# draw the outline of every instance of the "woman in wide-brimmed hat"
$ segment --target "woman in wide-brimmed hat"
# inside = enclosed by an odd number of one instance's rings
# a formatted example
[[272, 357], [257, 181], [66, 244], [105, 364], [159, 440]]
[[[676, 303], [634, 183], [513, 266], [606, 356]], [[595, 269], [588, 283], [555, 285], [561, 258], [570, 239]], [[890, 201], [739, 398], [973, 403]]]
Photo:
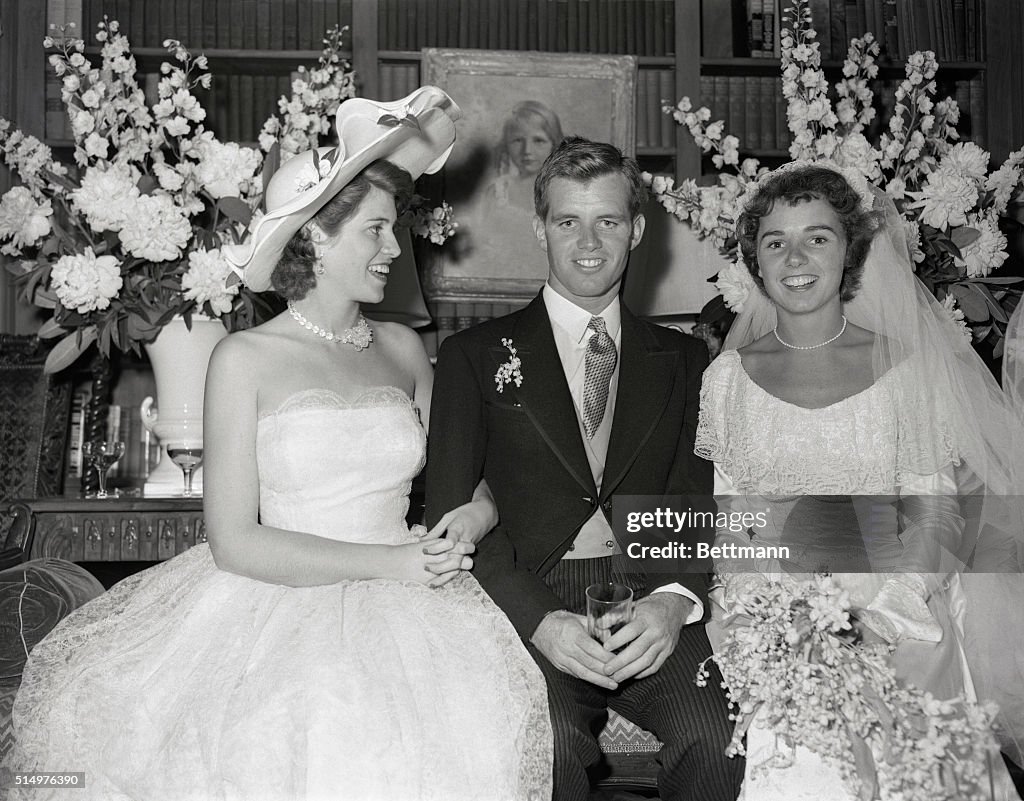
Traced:
[[[209, 542], [123, 582], [59, 626], [32, 654], [15, 712], [17, 770], [84, 770], [88, 780], [82, 797], [110, 799], [534, 799], [550, 795], [551, 738], [544, 681], [510, 624], [469, 574], [469, 546], [405, 524], [411, 480], [423, 466], [432, 372], [418, 335], [397, 323], [367, 323], [360, 305], [380, 302], [398, 249], [393, 227], [418, 175], [439, 169], [453, 144], [458, 107], [439, 89], [424, 87], [398, 103], [347, 100], [337, 112], [338, 147], [300, 153], [282, 165], [267, 187], [267, 213], [255, 224], [249, 242], [229, 252], [247, 284], [258, 291], [272, 287], [287, 300], [288, 310], [265, 324], [223, 339], [211, 359], [206, 388], [204, 509]], [[444, 525], [486, 530], [496, 523], [493, 505], [483, 487], [477, 500], [448, 514]]]

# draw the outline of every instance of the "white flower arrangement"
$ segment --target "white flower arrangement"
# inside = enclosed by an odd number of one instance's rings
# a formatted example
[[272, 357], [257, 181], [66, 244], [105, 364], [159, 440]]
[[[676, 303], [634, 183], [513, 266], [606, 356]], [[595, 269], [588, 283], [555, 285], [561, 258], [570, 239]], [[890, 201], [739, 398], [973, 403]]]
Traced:
[[[9, 266], [28, 301], [54, 312], [40, 330], [41, 337], [64, 337], [51, 352], [46, 365], [51, 372], [65, 367], [96, 341], [101, 352], [140, 350], [174, 315], [200, 312], [224, 318], [229, 328], [250, 325], [255, 315], [254, 295], [227, 288], [225, 274], [216, 292], [203, 282], [203, 292], [185, 283], [192, 255], [237, 239], [236, 225], [247, 223], [263, 191], [256, 174], [262, 160], [256, 150], [218, 141], [204, 126], [206, 113], [192, 92], [211, 83], [204, 56], [193, 57], [177, 40], [163, 42], [171, 59], [161, 64], [156, 102], [150, 107], [135, 77], [136, 63], [116, 21], [102, 21], [94, 37], [102, 45], [98, 65], [85, 56], [85, 41], [64, 36], [46, 38], [43, 45], [56, 50], [48, 60], [62, 80], [62, 99], [70, 119], [74, 140], [74, 167], [70, 169], [54, 159], [49, 148], [0, 119], [0, 154], [23, 181], [0, 200], [0, 234], [4, 253], [20, 258]], [[26, 191], [35, 207], [29, 215]]]
[[[989, 798], [988, 759], [998, 752], [990, 725], [995, 712], [991, 705], [979, 705], [960, 698], [942, 701], [897, 680], [888, 659], [888, 646], [857, 643], [852, 631], [850, 596], [830, 577], [818, 574], [808, 581], [772, 581], [762, 576], [735, 575], [726, 583], [727, 599], [738, 620], [727, 628], [720, 650], [710, 658], [719, 666], [736, 723], [728, 754], [744, 754], [743, 737], [756, 715], [772, 727], [780, 746], [768, 763], [752, 766], [755, 770], [790, 765], [795, 745], [805, 746], [836, 768], [858, 798], [899, 798], [905, 801], [962, 801]], [[697, 685], [706, 686], [709, 674], [704, 662], [698, 671]]]
[[[809, 0], [793, 0], [780, 41], [783, 96], [787, 99], [787, 117], [791, 140], [789, 155], [793, 160], [829, 160], [858, 174], [891, 196], [907, 223], [908, 239], [919, 277], [940, 301], [954, 295], [974, 333], [975, 342], [987, 341], [996, 357], [1001, 355], [1007, 320], [1022, 291], [1011, 286], [1021, 279], [990, 276], [1007, 258], [1007, 240], [999, 228], [1000, 219], [1024, 207], [1024, 148], [1011, 153], [1003, 164], [989, 174], [990, 154], [972, 142], [957, 142], [960, 110], [952, 98], [936, 99], [938, 64], [932, 51], [915, 52], [906, 60], [905, 77], [895, 92], [896, 105], [885, 130], [874, 144], [864, 134], [875, 116], [870, 82], [878, 77], [878, 44], [871, 32], [851, 41], [840, 79], [834, 86], [837, 99], [833, 108], [811, 17]], [[737, 254], [735, 227], [744, 197], [765, 170], [756, 159], [739, 159], [739, 140], [726, 132], [722, 121], [712, 121], [708, 108], [694, 109], [690, 99], [684, 96], [675, 107], [665, 105], [662, 110], [688, 129], [695, 142], [721, 172], [715, 186], [699, 186], [690, 179], [676, 186], [671, 178], [644, 174], [653, 194], [670, 213], [691, 226], [700, 238], [709, 237], [731, 261]]]
[[517, 388], [521, 386], [523, 382], [523, 376], [521, 372], [521, 360], [517, 353], [517, 349], [513, 345], [512, 339], [508, 338], [501, 338], [501, 344], [508, 349], [511, 355], [508, 361], [500, 365], [494, 377], [496, 383], [497, 391], [502, 393], [506, 385], [514, 383]]
[[[206, 114], [192, 90], [212, 85], [205, 55], [194, 57], [178, 40], [163, 42], [172, 60], [161, 63], [156, 102], [150, 107], [135, 77], [136, 62], [116, 20], [99, 22], [95, 39], [102, 45], [98, 66], [86, 56], [84, 41], [62, 35], [44, 39], [44, 46], [55, 50], [48, 60], [62, 81], [62, 100], [72, 125], [75, 166], [70, 168], [54, 158], [49, 147], [0, 118], [0, 156], [22, 181], [0, 198], [0, 253], [18, 259], [9, 265], [26, 301], [53, 312], [40, 329], [40, 337], [62, 338], [51, 351], [46, 370], [53, 372], [70, 364], [95, 342], [108, 358], [113, 350], [139, 352], [174, 316], [198, 313], [220, 318], [229, 330], [248, 327], [273, 311], [265, 301], [237, 282], [219, 251], [222, 245], [243, 240], [251, 222], [259, 217], [263, 189], [281, 160], [318, 145], [320, 136], [329, 133], [339, 103], [354, 95], [354, 73], [339, 53], [346, 27], [329, 30], [317, 68], [300, 68], [290, 96], [279, 101], [282, 118], [270, 117], [260, 134], [261, 151], [219, 140], [205, 126]], [[414, 232], [439, 245], [456, 231], [451, 208], [446, 204], [422, 217]]]

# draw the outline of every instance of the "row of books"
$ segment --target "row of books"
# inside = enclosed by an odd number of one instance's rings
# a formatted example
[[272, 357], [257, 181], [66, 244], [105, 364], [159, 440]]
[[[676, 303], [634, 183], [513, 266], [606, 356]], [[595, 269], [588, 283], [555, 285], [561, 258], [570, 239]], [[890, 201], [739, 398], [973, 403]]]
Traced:
[[675, 50], [674, 0], [379, 0], [379, 40], [381, 49], [418, 50], [423, 47], [442, 47], [608, 53], [659, 56], [672, 55]]
[[135, 47], [161, 47], [165, 39], [177, 39], [191, 50], [212, 49], [321, 50], [324, 31], [336, 25], [351, 25], [353, 0], [84, 0], [83, 19], [90, 44], [97, 25], [105, 17], [119, 21], [120, 29]]
[[[674, 0], [378, 0], [378, 47], [383, 50], [418, 50], [424, 47], [443, 47], [613, 53], [659, 56], [671, 55], [675, 49]], [[191, 49], [320, 50], [324, 31], [335, 24], [352, 25], [354, 0], [47, 0], [55, 8], [76, 4], [87, 42], [92, 43], [97, 24], [105, 18], [118, 21], [122, 31], [136, 47], [160, 47], [166, 38], [178, 39]]]
[[878, 41], [883, 55], [895, 61], [905, 61], [914, 51], [933, 50], [940, 63], [985, 61], [984, 0], [811, 0], [812, 15], [824, 59], [843, 60], [846, 56], [850, 39], [863, 36], [865, 32], [872, 32]]
[[710, 109], [712, 120], [724, 120], [726, 133], [739, 137], [741, 150], [745, 153], [782, 151], [788, 148], [790, 141], [786, 117], [786, 102], [781, 93], [781, 78], [769, 76], [731, 75], [702, 75], [700, 81], [702, 104]]
[[[934, 51], [940, 63], [985, 61], [984, 0], [810, 0], [810, 8], [822, 59], [826, 61], [841, 61], [846, 57], [850, 40], [871, 32], [879, 43], [882, 57], [894, 61], [904, 61], [912, 53], [922, 50]], [[702, 0], [702, 55], [707, 58], [780, 57], [780, 29], [792, 26], [789, 0]]]
[[677, 100], [675, 85], [675, 74], [673, 70], [641, 68], [638, 72], [636, 92], [636, 146], [638, 150], [649, 149], [674, 149], [676, 145], [676, 125], [672, 117], [662, 112], [661, 108], [664, 103], [674, 106]]
[[420, 332], [430, 357], [436, 356], [437, 349], [448, 335], [487, 321], [491, 319], [509, 314], [525, 306], [533, 298], [525, 298], [519, 303], [505, 303], [439, 302], [429, 304], [429, 309], [434, 322], [433, 331], [427, 329]]

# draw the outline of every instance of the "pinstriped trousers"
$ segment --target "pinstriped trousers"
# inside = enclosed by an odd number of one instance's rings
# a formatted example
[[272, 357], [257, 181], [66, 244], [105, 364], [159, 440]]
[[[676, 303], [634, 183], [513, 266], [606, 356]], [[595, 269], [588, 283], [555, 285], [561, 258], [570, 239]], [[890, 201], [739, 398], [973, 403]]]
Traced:
[[[727, 758], [724, 753], [732, 728], [718, 670], [712, 663], [708, 686], [700, 688], [694, 682], [698, 664], [711, 655], [711, 647], [702, 624], [693, 624], [682, 629], [676, 649], [655, 675], [625, 682], [612, 692], [557, 670], [532, 644], [527, 647], [543, 671], [548, 684], [549, 706], [554, 736], [554, 801], [587, 801], [591, 777], [599, 775], [601, 754], [596, 738], [607, 721], [608, 707], [656, 735], [665, 744], [660, 753], [659, 792], [662, 801], [735, 801], [740, 789], [744, 770], [743, 758]], [[620, 569], [624, 562], [619, 556], [588, 559], [563, 559], [543, 579], [565, 602], [570, 612], [586, 614], [585, 588], [594, 582], [616, 581], [632, 588], [636, 598], [646, 593], [645, 576]]]

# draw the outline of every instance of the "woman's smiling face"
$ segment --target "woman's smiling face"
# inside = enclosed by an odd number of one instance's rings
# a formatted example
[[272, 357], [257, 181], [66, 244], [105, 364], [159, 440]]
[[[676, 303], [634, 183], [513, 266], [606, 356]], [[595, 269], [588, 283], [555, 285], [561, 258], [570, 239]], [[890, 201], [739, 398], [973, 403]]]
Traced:
[[770, 213], [760, 219], [757, 244], [757, 257], [766, 293], [780, 308], [793, 313], [803, 313], [817, 310], [839, 297], [846, 258], [847, 240], [843, 223], [834, 208], [826, 200], [815, 198], [791, 204], [778, 200]]

